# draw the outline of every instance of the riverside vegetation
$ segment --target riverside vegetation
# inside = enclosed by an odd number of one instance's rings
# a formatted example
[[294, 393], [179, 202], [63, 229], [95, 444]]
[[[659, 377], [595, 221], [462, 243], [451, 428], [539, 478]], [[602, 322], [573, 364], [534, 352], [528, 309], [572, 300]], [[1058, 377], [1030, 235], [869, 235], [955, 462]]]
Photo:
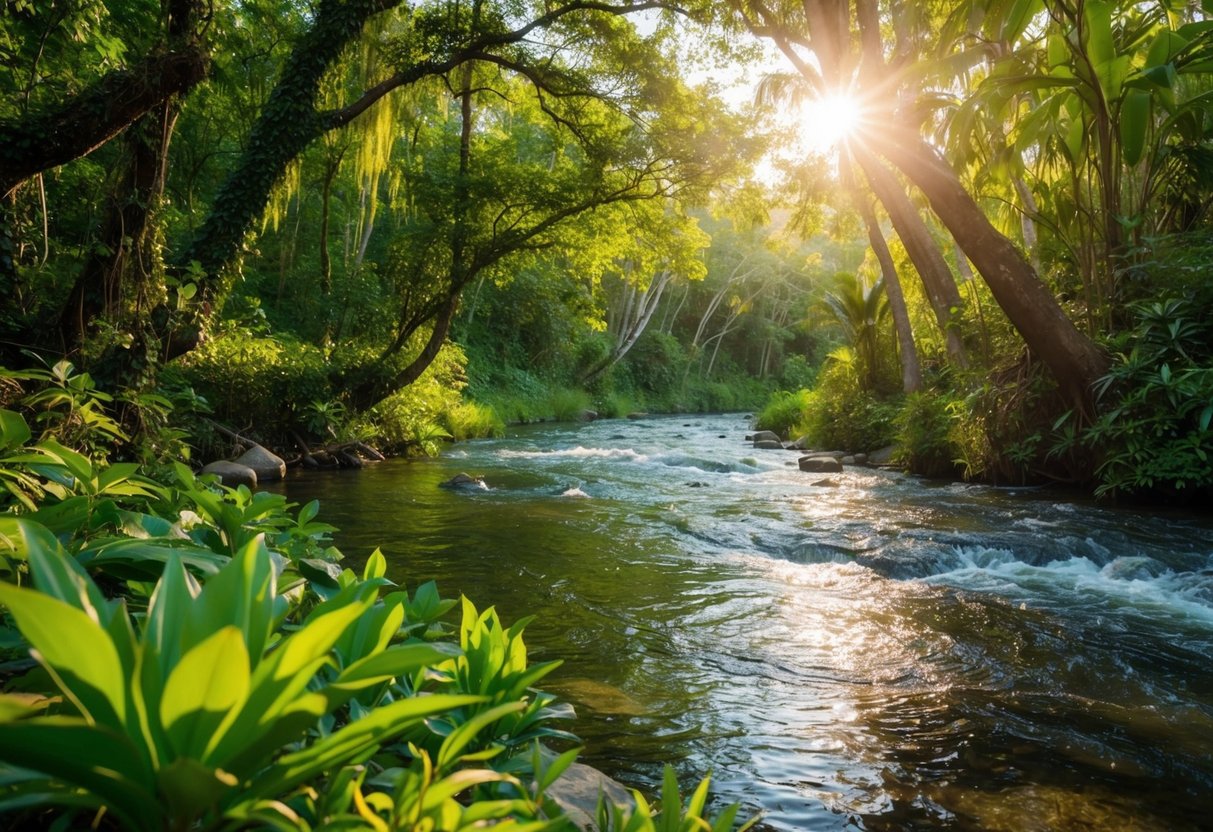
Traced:
[[[317, 826], [352, 812], [368, 824], [422, 824], [421, 813], [473, 811], [454, 794], [508, 802], [518, 824], [543, 823], [545, 763], [501, 725], [519, 724], [540, 695], [480, 726], [475, 717], [507, 702], [449, 700], [446, 715], [404, 712], [435, 696], [489, 696], [459, 687], [459, 659], [375, 658], [436, 630], [377, 574], [350, 575], [331, 563], [312, 508], [295, 515], [271, 498], [197, 483], [189, 468], [230, 452], [233, 432], [297, 456], [318, 445], [361, 441], [393, 451], [435, 453], [444, 441], [499, 433], [506, 422], [652, 411], [762, 409], [758, 426], [854, 452], [894, 443], [911, 471], [999, 482], [1063, 482], [1096, 495], [1207, 503], [1213, 484], [1213, 226], [1213, 23], [1203, 3], [1105, 0], [931, 3], [600, 2], [180, 0], [0, 2], [0, 404], [3, 414], [6, 700], [3, 725], [48, 754], [106, 738], [131, 768], [99, 773], [65, 752], [6, 781], [6, 809], [37, 814], [52, 802], [128, 825], [263, 822], [263, 811]], [[763, 45], [781, 56], [745, 106], [734, 106], [686, 69], [752, 64]], [[392, 622], [341, 659], [341, 617], [363, 607]], [[204, 689], [184, 681], [240, 641], [248, 666]], [[407, 725], [381, 749], [358, 740], [358, 723], [394, 706]], [[246, 724], [264, 696], [285, 727]], [[246, 601], [227, 607], [205, 588], [220, 579]], [[96, 649], [62, 648], [60, 620]], [[167, 820], [142, 804], [150, 788], [163, 794]], [[493, 775], [463, 774], [455, 762], [492, 764]]]
[[[535, 687], [560, 663], [529, 663], [523, 635], [527, 620], [504, 626], [492, 608], [481, 611], [469, 600], [442, 599], [432, 581], [408, 591], [388, 579], [383, 555], [373, 552], [360, 574], [343, 567], [314, 501], [300, 508], [279, 496], [200, 481], [180, 462], [149, 478], [135, 464], [104, 461], [111, 443], [125, 439], [90, 396], [71, 408], [42, 410], [38, 441], [22, 413], [0, 408], [0, 482], [4, 484], [0, 600], [6, 608], [0, 702], [0, 823], [5, 828], [231, 829], [474, 829], [559, 830], [573, 827], [546, 792], [576, 758], [576, 748], [552, 756], [539, 743], [576, 743], [567, 726], [573, 710]], [[706, 814], [707, 779], [685, 802], [669, 772], [659, 803], [651, 807], [637, 792], [633, 808], [600, 803], [596, 820], [599, 830], [732, 830], [738, 807]], [[59, 442], [69, 434], [92, 448], [91, 458]], [[460, 604], [458, 625], [445, 621]]]

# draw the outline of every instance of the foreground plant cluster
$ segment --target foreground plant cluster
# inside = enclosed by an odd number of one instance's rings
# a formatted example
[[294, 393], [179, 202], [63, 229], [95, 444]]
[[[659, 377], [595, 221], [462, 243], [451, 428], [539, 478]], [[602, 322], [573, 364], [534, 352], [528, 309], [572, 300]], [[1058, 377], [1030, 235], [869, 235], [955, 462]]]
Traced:
[[[152, 480], [134, 463], [105, 463], [50, 438], [65, 420], [48, 421], [37, 442], [23, 413], [0, 411], [0, 828], [460, 830], [485, 827], [533, 832], [575, 828], [547, 792], [574, 761], [577, 748], [556, 754], [541, 744], [576, 742], [565, 728], [573, 709], [534, 687], [560, 662], [530, 664], [522, 637], [527, 619], [504, 627], [494, 610], [441, 598], [432, 581], [409, 592], [388, 580], [386, 559], [376, 550], [360, 574], [340, 566], [341, 555], [330, 543], [331, 527], [316, 521], [317, 502], [298, 508], [282, 496], [217, 486], [178, 464]], [[601, 830], [732, 830], [737, 806], [712, 817], [705, 813], [706, 779], [684, 805], [670, 771], [659, 805], [652, 807], [637, 793], [632, 809], [600, 804], [596, 824]], [[458, 604], [458, 626], [444, 619]]]

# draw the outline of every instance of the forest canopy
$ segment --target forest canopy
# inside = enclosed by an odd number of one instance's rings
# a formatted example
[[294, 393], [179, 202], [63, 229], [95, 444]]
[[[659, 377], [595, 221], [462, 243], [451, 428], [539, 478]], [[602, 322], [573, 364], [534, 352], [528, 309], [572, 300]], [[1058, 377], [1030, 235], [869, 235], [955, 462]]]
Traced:
[[[854, 408], [870, 413], [866, 444], [897, 439], [897, 413], [908, 406], [937, 414], [933, 438], [900, 436], [909, 465], [998, 479], [1056, 477], [1114, 491], [1208, 485], [1193, 468], [1208, 451], [1206, 284], [1201, 278], [1209, 187], [1210, 23], [1199, 3], [1023, 2], [916, 4], [870, 0], [769, 4], [403, 2], [9, 2], [2, 29], [0, 276], [6, 292], [4, 362], [13, 367], [65, 358], [115, 389], [191, 389], [232, 424], [289, 444], [291, 433], [355, 429], [404, 445], [464, 427], [439, 424], [456, 402], [403, 405], [430, 367], [505, 421], [556, 411], [751, 407], [774, 389], [814, 391], [819, 374], [849, 392], [820, 393], [798, 422], [826, 443], [826, 426]], [[745, 107], [710, 80], [754, 70], [762, 75]], [[227, 395], [216, 380], [234, 372], [254, 395]]]

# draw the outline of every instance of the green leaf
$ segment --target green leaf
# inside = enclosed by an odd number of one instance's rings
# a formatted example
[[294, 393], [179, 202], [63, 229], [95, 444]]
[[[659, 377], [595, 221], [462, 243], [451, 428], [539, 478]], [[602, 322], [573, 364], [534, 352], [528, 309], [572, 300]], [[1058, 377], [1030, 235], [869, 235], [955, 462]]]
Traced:
[[126, 736], [101, 726], [90, 725], [80, 719], [68, 717], [46, 717], [0, 724], [0, 760], [17, 767], [34, 770], [85, 789], [98, 797], [131, 828], [148, 829], [163, 828], [164, 824], [159, 815], [157, 798], [151, 786], [152, 773], [146, 761]]
[[126, 710], [125, 675], [116, 649], [109, 635], [95, 619], [76, 607], [45, 594], [0, 583], [0, 601], [8, 606], [22, 633], [36, 651], [35, 656], [54, 676], [59, 687], [90, 720], [120, 728], [124, 726]]
[[169, 675], [160, 704], [160, 717], [177, 755], [205, 762], [209, 751], [219, 743], [223, 736], [222, 724], [234, 721], [238, 709], [247, 699], [250, 687], [250, 675], [248, 651], [241, 631], [236, 626], [228, 626], [221, 629], [188, 651]]
[[59, 557], [59, 544], [45, 527], [29, 520], [2, 515], [0, 519], [0, 554], [23, 560], [28, 558], [32, 549], [53, 553]]
[[1116, 7], [1115, 3], [1108, 0], [1088, 0], [1082, 7], [1085, 20], [1086, 47], [1092, 63], [1096, 66], [1109, 63], [1116, 57], [1112, 25], [1112, 17]]
[[31, 439], [31, 431], [23, 416], [13, 411], [0, 408], [0, 450], [6, 450], [23, 446]]
[[399, 700], [383, 706], [308, 747], [284, 756], [254, 779], [245, 793], [253, 797], [268, 797], [282, 794], [324, 772], [356, 760], [366, 752], [392, 740], [427, 717], [465, 706], [485, 701], [483, 697], [459, 695], [436, 694]]
[[1151, 97], [1148, 92], [1137, 89], [1131, 89], [1126, 92], [1120, 111], [1120, 133], [1122, 154], [1126, 164], [1130, 167], [1136, 166], [1141, 161], [1150, 124], [1151, 104]]
[[380, 549], [376, 548], [369, 558], [364, 568], [363, 579], [368, 580], [385, 577], [387, 568], [386, 560]]
[[420, 643], [395, 646], [370, 655], [346, 668], [329, 687], [345, 691], [355, 691], [396, 678], [410, 674], [421, 668], [443, 662], [462, 653], [456, 646], [440, 643]]

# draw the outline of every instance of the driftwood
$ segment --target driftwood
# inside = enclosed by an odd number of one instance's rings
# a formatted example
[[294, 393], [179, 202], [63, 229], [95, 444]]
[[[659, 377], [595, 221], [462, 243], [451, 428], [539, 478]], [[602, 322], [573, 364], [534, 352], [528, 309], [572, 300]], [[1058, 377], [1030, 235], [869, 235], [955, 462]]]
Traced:
[[306, 468], [322, 469], [345, 468], [362, 468], [364, 458], [376, 461], [384, 461], [384, 455], [374, 448], [360, 441], [343, 442], [316, 449], [310, 448], [305, 440], [296, 432], [292, 430], [292, 436], [301, 452], [299, 456], [289, 461], [288, 466], [301, 464]]

